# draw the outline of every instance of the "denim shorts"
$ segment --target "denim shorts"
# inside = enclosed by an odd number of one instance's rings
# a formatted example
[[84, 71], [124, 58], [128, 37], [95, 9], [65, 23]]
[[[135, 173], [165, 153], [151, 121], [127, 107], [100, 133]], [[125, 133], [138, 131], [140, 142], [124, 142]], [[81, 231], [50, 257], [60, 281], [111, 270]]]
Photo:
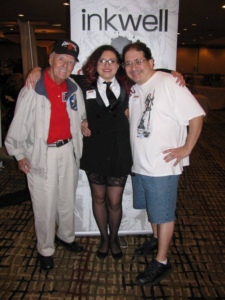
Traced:
[[133, 190], [133, 207], [136, 209], [146, 209], [149, 217], [149, 221], [154, 224], [162, 224], [174, 221], [175, 219], [175, 214], [177, 194], [178, 183], [179, 179], [179, 175], [175, 175], [158, 177], [153, 177], [139, 174], [135, 174], [132, 178]]

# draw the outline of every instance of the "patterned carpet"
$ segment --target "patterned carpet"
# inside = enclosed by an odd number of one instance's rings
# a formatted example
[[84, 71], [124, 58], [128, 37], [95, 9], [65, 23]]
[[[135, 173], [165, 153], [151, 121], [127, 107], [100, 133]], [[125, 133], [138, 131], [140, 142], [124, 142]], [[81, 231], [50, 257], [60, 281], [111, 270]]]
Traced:
[[133, 255], [134, 250], [137, 245], [145, 241], [146, 236], [127, 236], [128, 246], [121, 261], [115, 262], [110, 255], [103, 261], [96, 258], [96, 251], [100, 242], [99, 237], [79, 237], [78, 240], [84, 245], [85, 249], [83, 253], [78, 255], [65, 251], [61, 246], [56, 246], [55, 259], [55, 268], [47, 272], [41, 270], [37, 262], [36, 239], [34, 231], [32, 207], [28, 197], [22, 201], [16, 192], [26, 187], [24, 176], [16, 168], [14, 162], [5, 164], [5, 168], [0, 171], [0, 199], [1, 205], [5, 199], [5, 195], [11, 192], [12, 205], [8, 205], [10, 199], [0, 210], [0, 299], [74, 299], [101, 300], [148, 299], [161, 300], [206, 299], [210, 300], [225, 299], [225, 163], [225, 110], [219, 111], [210, 111], [208, 123], [204, 123], [203, 131], [199, 141], [191, 156], [191, 165], [187, 170], [187, 190], [185, 186], [184, 174], [180, 178], [175, 230], [169, 252], [174, 271], [170, 276], [154, 287], [141, 287], [135, 284], [135, 278], [138, 272], [144, 269], [147, 263], [151, 260], [151, 256], [147, 258], [138, 258]]

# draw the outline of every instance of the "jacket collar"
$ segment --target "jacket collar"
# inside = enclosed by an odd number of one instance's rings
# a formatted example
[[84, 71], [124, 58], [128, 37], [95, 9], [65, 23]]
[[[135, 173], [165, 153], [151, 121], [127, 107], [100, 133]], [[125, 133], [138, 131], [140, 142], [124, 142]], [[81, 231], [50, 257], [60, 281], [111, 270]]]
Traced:
[[[119, 82], [121, 90], [120, 95], [117, 101], [114, 105], [114, 106], [110, 108], [105, 106], [105, 104], [100, 95], [98, 91], [97, 85], [97, 81], [94, 81], [91, 85], [91, 88], [94, 88], [96, 91], [96, 100], [98, 104], [102, 107], [105, 107], [108, 111], [112, 113], [117, 111], [117, 109], [121, 106], [125, 99], [127, 94], [126, 95], [126, 91], [123, 85]], [[90, 87], [88, 88], [89, 90], [90, 88]]]
[[[37, 83], [35, 88], [35, 92], [40, 95], [42, 95], [49, 99], [48, 96], [46, 88], [44, 82], [44, 75], [47, 69], [47, 68], [41, 73], [41, 77]], [[72, 94], [77, 90], [77, 86], [76, 85], [73, 81], [68, 78], [64, 81], [66, 81], [67, 87], [67, 98], [68, 100], [68, 96]]]

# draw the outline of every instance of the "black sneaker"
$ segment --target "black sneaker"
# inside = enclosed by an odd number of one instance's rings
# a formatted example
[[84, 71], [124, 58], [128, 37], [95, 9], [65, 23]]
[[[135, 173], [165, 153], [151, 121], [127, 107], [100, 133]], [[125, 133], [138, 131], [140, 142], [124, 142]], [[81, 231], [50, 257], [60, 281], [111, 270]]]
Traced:
[[158, 249], [158, 239], [153, 236], [151, 239], [151, 240], [145, 242], [140, 246], [135, 249], [134, 254], [138, 256], [143, 257], [148, 255], [152, 253], [153, 251]]
[[152, 286], [157, 284], [165, 277], [169, 275], [173, 272], [173, 268], [172, 267], [169, 258], [166, 265], [161, 263], [154, 259], [153, 259], [149, 265], [150, 266], [146, 267], [145, 271], [140, 273], [136, 278], [136, 283], [140, 285]]

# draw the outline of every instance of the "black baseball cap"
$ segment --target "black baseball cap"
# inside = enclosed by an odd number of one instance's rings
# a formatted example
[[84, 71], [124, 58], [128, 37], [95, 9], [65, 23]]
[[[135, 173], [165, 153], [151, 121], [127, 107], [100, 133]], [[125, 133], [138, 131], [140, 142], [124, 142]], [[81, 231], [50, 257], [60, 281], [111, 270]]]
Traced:
[[74, 42], [70, 40], [58, 40], [54, 45], [52, 52], [55, 52], [57, 54], [65, 54], [73, 56], [76, 60], [78, 62], [79, 62], [78, 57], [79, 53], [79, 49], [78, 45]]

